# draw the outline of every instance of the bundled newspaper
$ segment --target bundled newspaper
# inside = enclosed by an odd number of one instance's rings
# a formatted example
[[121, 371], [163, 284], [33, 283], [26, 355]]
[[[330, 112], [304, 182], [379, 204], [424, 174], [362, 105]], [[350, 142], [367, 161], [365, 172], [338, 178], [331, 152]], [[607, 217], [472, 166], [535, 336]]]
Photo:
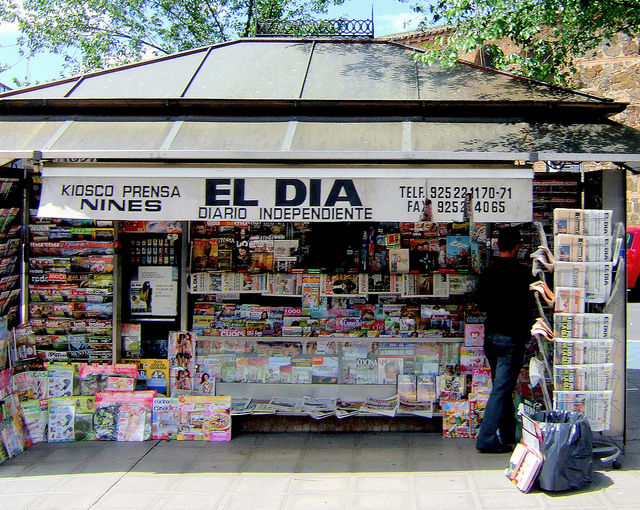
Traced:
[[609, 297], [611, 292], [613, 263], [609, 262], [555, 262], [554, 283], [556, 287], [584, 287], [585, 302], [590, 303], [604, 303]]
[[613, 358], [613, 354], [614, 340], [610, 339], [556, 339], [554, 342], [554, 365], [569, 365], [588, 364], [611, 363]]
[[554, 250], [554, 254], [556, 261], [574, 262], [610, 262], [612, 259], [612, 237], [606, 236], [588, 236], [560, 234], [555, 237]]
[[554, 313], [554, 332], [556, 338], [596, 338], [607, 339], [611, 337], [613, 316], [609, 314], [585, 313], [578, 314], [564, 313]]
[[575, 391], [602, 391], [612, 389], [614, 363], [609, 363], [605, 364], [579, 365], [554, 365], [554, 390]]
[[610, 429], [611, 425], [611, 414], [613, 391], [554, 391], [554, 410], [573, 411], [583, 413], [589, 422], [592, 431], [604, 431]]
[[566, 209], [565, 208], [554, 209], [554, 236], [561, 234], [565, 234], [595, 236], [611, 236], [613, 232], [613, 210]]

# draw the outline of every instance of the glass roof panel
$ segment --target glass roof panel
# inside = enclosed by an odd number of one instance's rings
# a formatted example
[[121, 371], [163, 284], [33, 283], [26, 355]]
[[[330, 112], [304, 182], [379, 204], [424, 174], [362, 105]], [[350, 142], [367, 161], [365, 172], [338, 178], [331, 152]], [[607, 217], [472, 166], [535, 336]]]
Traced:
[[463, 64], [449, 68], [443, 68], [439, 65], [430, 66], [418, 62], [418, 70], [420, 94], [420, 100], [454, 100], [489, 101], [589, 101], [588, 97], [559, 89], [514, 78], [500, 73], [485, 69], [480, 69]]
[[311, 44], [307, 42], [279, 41], [259, 41], [253, 42], [244, 40], [237, 43], [215, 47], [208, 57], [191, 84], [185, 96], [189, 98], [250, 99], [294, 99], [299, 97], [306, 70]]
[[38, 86], [37, 88], [20, 92], [14, 96], [6, 96], [10, 99], [13, 97], [20, 99], [39, 99], [62, 98], [69, 92], [76, 82], [78, 80], [73, 80], [58, 84]]
[[155, 61], [86, 77], [70, 95], [71, 99], [88, 98], [176, 98], [180, 96], [203, 58], [206, 50]]
[[412, 51], [393, 45], [363, 43], [346, 44], [334, 43], [320, 43], [316, 45], [304, 89], [303, 99], [353, 99], [382, 100], [406, 99], [413, 100], [418, 98], [417, 90], [416, 69]]
[[242, 150], [253, 151], [259, 150], [278, 151], [282, 149], [282, 142], [287, 129], [288, 122], [187, 122], [183, 124], [170, 147], [171, 150], [223, 150], [238, 151]]
[[41, 150], [46, 143], [61, 125], [62, 121], [51, 121], [47, 122], [35, 121], [31, 122], [27, 121], [11, 121], [3, 120], [0, 123], [0, 149], [5, 151], [18, 150]]
[[171, 122], [119, 121], [92, 121], [90, 122], [74, 122], [51, 148], [53, 150], [139, 150], [145, 149], [152, 150], [160, 149], [172, 124]]
[[349, 122], [342, 118], [341, 122], [302, 122], [298, 124], [295, 134], [291, 150], [300, 151], [357, 151], [361, 152], [402, 151], [402, 138], [403, 122]]

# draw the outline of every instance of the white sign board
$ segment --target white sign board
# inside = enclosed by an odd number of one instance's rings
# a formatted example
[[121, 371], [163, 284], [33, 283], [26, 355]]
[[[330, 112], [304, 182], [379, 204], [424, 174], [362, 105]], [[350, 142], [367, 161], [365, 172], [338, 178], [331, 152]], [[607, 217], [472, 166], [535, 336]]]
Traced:
[[[473, 216], [474, 221], [531, 221], [532, 205], [531, 178], [499, 179], [455, 179], [456, 171], [451, 171], [453, 178], [343, 178], [333, 177], [311, 178], [210, 177], [194, 176], [162, 176], [136, 177], [100, 175], [48, 175], [45, 170], [38, 217], [86, 219], [168, 221], [176, 220], [336, 222], [341, 221], [371, 221], [416, 222], [428, 220], [427, 198], [431, 200], [432, 221], [462, 221], [464, 212], [459, 205], [463, 188], [468, 190], [479, 204]], [[484, 186], [491, 189], [490, 196], [484, 192]]]

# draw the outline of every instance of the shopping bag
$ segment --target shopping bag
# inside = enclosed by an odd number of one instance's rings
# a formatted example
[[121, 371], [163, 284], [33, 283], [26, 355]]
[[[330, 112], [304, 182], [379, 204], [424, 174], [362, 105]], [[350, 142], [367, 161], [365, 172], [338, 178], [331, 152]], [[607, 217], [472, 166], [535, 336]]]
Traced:
[[562, 491], [584, 487], [591, 483], [593, 468], [593, 442], [591, 429], [587, 420], [582, 413], [566, 411], [543, 411], [534, 413], [531, 417], [538, 425], [542, 434], [541, 449], [543, 461], [537, 480], [540, 488], [546, 491]]

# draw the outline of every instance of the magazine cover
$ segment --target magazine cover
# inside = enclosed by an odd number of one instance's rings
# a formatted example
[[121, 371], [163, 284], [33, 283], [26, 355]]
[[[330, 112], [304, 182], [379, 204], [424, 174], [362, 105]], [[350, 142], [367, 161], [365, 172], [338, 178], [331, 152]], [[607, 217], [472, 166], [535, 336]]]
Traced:
[[448, 375], [443, 375], [437, 377], [438, 384], [440, 391], [440, 400], [449, 399], [454, 400], [463, 398], [466, 394], [466, 375]]
[[436, 387], [436, 373], [431, 374], [418, 374], [416, 377], [416, 394], [418, 402], [433, 402], [438, 398]]
[[292, 358], [292, 372], [291, 376], [292, 378], [291, 382], [294, 384], [312, 384], [312, 359], [308, 358]]
[[212, 396], [216, 394], [216, 381], [215, 377], [205, 372], [200, 373], [196, 373], [194, 379], [194, 389], [199, 395], [208, 396]]
[[132, 280], [130, 283], [130, 306], [131, 314], [136, 315], [143, 315], [151, 313], [152, 289], [149, 281], [144, 281]]
[[93, 419], [96, 406], [94, 396], [77, 396], [73, 397], [53, 398], [48, 401], [48, 441], [53, 442], [80, 441], [93, 439], [94, 435]]
[[457, 342], [443, 342], [439, 344], [440, 351], [439, 358], [439, 374], [455, 375], [460, 372], [460, 353], [461, 343]]
[[191, 265], [191, 271], [194, 272], [212, 270], [218, 270], [218, 239], [193, 239], [191, 243], [192, 252]]
[[295, 267], [298, 261], [298, 254], [299, 240], [273, 240], [274, 254], [274, 271], [279, 272], [285, 272], [289, 271]]
[[171, 367], [182, 367], [187, 369], [193, 373], [195, 360], [195, 334], [190, 331], [173, 331], [169, 333], [168, 344], [168, 357]]
[[339, 382], [342, 384], [357, 384], [357, 359], [351, 358], [345, 358], [343, 357], [341, 361], [340, 366], [341, 373]]
[[328, 296], [348, 294], [349, 295], [359, 295], [359, 287], [358, 274], [340, 274], [338, 275], [324, 275], [324, 290], [323, 294]]
[[302, 308], [310, 310], [318, 309], [320, 302], [320, 294], [322, 277], [319, 275], [304, 275], [302, 278]]
[[398, 375], [403, 373], [403, 366], [404, 358], [399, 356], [378, 356], [378, 384], [383, 384], [396, 385]]
[[80, 395], [94, 395], [100, 391], [133, 391], [137, 377], [138, 372], [136, 364], [116, 364], [112, 365], [102, 364], [90, 364], [82, 363], [79, 368]]
[[413, 374], [399, 374], [397, 377], [397, 393], [400, 399], [405, 401], [412, 402], [417, 402], [417, 393], [416, 376]]
[[69, 442], [75, 440], [74, 428], [75, 410], [75, 402], [67, 402], [66, 405], [58, 405], [55, 398], [50, 400], [48, 422], [48, 442]]
[[481, 426], [484, 414], [489, 397], [489, 394], [475, 394], [471, 393], [469, 397], [470, 416], [471, 438], [476, 438]]
[[178, 400], [178, 431], [172, 438], [180, 440], [230, 441], [231, 436], [231, 397], [225, 396], [180, 396]]
[[143, 441], [145, 438], [145, 422], [148, 410], [144, 404], [132, 404], [122, 405], [119, 410], [117, 428], [117, 441]]
[[530, 490], [540, 470], [544, 460], [539, 455], [523, 444], [519, 442], [516, 446], [509, 460], [509, 465], [505, 471], [506, 476], [512, 481], [521, 492], [526, 493]]
[[178, 398], [154, 398], [152, 408], [152, 439], [169, 439], [178, 432], [178, 414], [179, 410], [178, 403]]
[[274, 265], [274, 241], [270, 239], [253, 239], [249, 241], [249, 248], [251, 260], [251, 264], [249, 271], [253, 273], [268, 272], [273, 271]]
[[416, 295], [428, 296], [432, 296], [434, 291], [433, 286], [433, 274], [417, 274], [416, 277], [416, 284], [417, 286], [416, 291]]
[[122, 351], [122, 356], [125, 358], [137, 358], [140, 356], [141, 346], [141, 324], [122, 324], [121, 327]]
[[472, 368], [472, 374], [471, 393], [476, 395], [485, 394], [490, 394], [492, 387], [491, 370], [487, 367], [477, 367]]
[[481, 347], [472, 347], [464, 346], [460, 348], [460, 373], [465, 374], [471, 374], [474, 367], [484, 367], [487, 363], [484, 354], [484, 349]]
[[[156, 391], [145, 391], [123, 392], [112, 391], [98, 392], [95, 397], [94, 432], [96, 440], [125, 440], [125, 432], [129, 426], [129, 419], [132, 420], [129, 437], [138, 437], [139, 426], [138, 422], [142, 422], [143, 432], [141, 441], [151, 438], [153, 400], [157, 395]], [[144, 408], [144, 416], [136, 412]], [[132, 417], [133, 413], [138, 416]]]
[[484, 343], [484, 323], [465, 323], [464, 329], [465, 341], [465, 345], [472, 347], [482, 347]]
[[122, 362], [128, 364], [135, 364], [137, 367], [137, 373], [136, 390], [155, 390], [160, 394], [167, 395], [169, 391], [169, 361], [166, 359], [158, 359], [144, 358], [142, 359], [123, 359]]
[[471, 434], [470, 427], [469, 400], [450, 400], [448, 401], [442, 401], [441, 405], [443, 417], [443, 437], [448, 438], [469, 438]]
[[47, 371], [27, 371], [14, 374], [13, 381], [14, 391], [20, 401], [45, 399], [48, 398], [48, 383], [49, 377]]
[[17, 414], [0, 422], [0, 439], [3, 448], [0, 448], [0, 451], [6, 452], [6, 457], [12, 458], [24, 451], [27, 446], [24, 436], [26, 431], [23, 424], [21, 415]]
[[48, 399], [44, 398], [39, 400], [29, 400], [21, 402], [20, 405], [24, 419], [25, 425], [30, 438], [35, 443], [42, 442], [47, 440], [48, 418]]
[[390, 248], [388, 252], [389, 260], [389, 269], [392, 274], [408, 273], [410, 269], [410, 253], [409, 249], [403, 248]]
[[317, 357], [313, 357], [311, 361], [312, 365], [312, 383], [325, 384], [329, 383], [333, 384], [338, 382], [339, 370], [337, 357], [328, 356]]
[[268, 358], [268, 365], [267, 369], [268, 373], [267, 378], [267, 382], [272, 383], [278, 383], [283, 382], [280, 375], [283, 367], [291, 366], [291, 357], [283, 356], [272, 356]]
[[414, 355], [415, 372], [418, 374], [432, 374], [437, 375], [439, 371], [440, 353], [440, 348], [439, 344], [429, 342], [420, 344], [415, 348]]
[[191, 371], [187, 368], [181, 367], [173, 367], [170, 371], [170, 392], [172, 395], [174, 390], [193, 390], [193, 375]]
[[73, 368], [69, 366], [70, 367], [51, 367], [48, 371], [48, 379], [49, 397], [52, 398], [72, 396], [74, 391], [74, 372]]
[[447, 267], [452, 269], [465, 268], [470, 268], [471, 264], [471, 244], [469, 236], [447, 236], [446, 241], [446, 245]]
[[356, 384], [378, 384], [378, 366], [377, 359], [373, 358], [358, 358], [356, 361]]

